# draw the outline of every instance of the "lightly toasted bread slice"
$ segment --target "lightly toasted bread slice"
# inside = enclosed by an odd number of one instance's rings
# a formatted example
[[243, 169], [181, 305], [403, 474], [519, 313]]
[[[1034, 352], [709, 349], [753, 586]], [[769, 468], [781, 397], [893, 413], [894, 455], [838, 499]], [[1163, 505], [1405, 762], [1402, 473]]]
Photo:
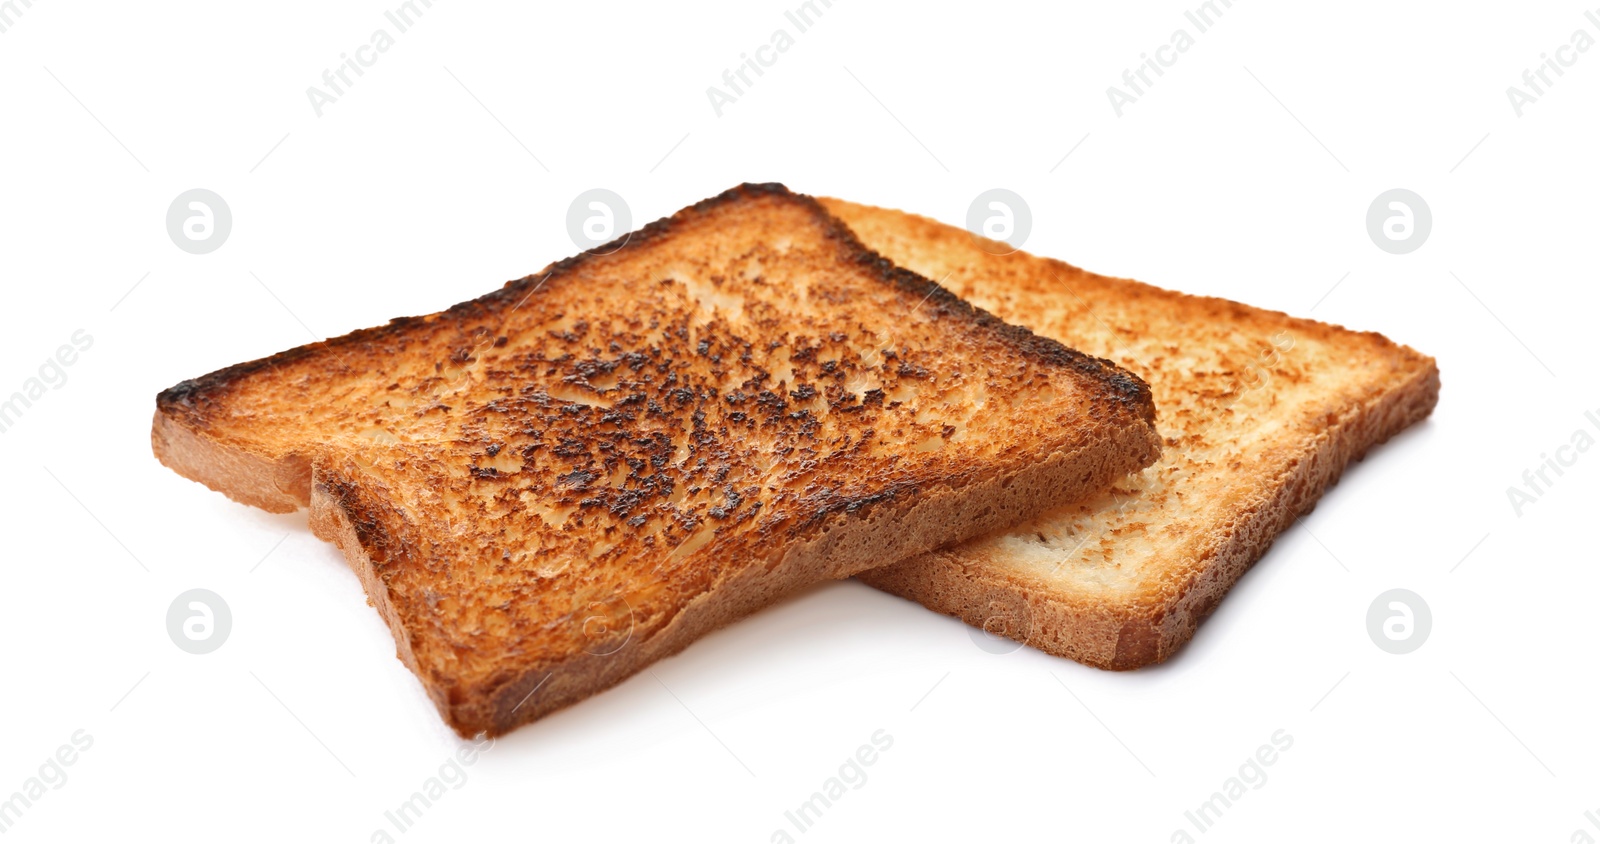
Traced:
[[402, 319], [186, 381], [158, 395], [151, 442], [162, 463], [239, 501], [279, 513], [309, 506], [312, 531], [341, 548], [395, 637], [399, 652], [452, 728], [464, 736], [506, 731], [615, 684], [692, 641], [809, 583], [843, 576], [985, 532], [1100, 489], [1155, 460], [1160, 448], [1148, 387], [1121, 369], [1011, 326], [870, 252], [813, 200], [776, 185], [744, 185], [482, 297], [429, 316]]
[[864, 582], [1054, 654], [1106, 669], [1130, 669], [1163, 661], [1186, 643], [1244, 571], [1368, 449], [1429, 415], [1438, 400], [1439, 375], [1434, 359], [1385, 338], [1219, 299], [1190, 296], [1123, 279], [1105, 277], [971, 236], [967, 231], [908, 213], [821, 199], [865, 244], [903, 267], [934, 277], [981, 308], [1086, 352], [1116, 361], [1147, 381], [1155, 394], [1165, 446], [1161, 461], [1096, 498], [1063, 507], [995, 534], [862, 574]]

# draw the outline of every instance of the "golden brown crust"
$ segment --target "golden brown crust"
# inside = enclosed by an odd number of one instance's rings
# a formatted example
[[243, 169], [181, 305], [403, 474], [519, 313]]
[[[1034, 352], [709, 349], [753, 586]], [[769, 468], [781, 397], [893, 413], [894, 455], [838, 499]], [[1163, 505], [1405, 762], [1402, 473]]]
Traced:
[[981, 533], [1100, 488], [1154, 459], [1159, 449], [1148, 386], [1123, 370], [1012, 326], [873, 254], [814, 201], [774, 186], [744, 186], [687, 209], [626, 238], [438, 314], [408, 318], [187, 381], [159, 395], [151, 442], [164, 464], [246, 503], [283, 512], [309, 503], [314, 532], [341, 548], [396, 637], [398, 651], [452, 726], [464, 735], [502, 732], [597, 691], [796, 587]]
[[1023, 523], [1006, 531], [862, 574], [862, 581], [1052, 653], [1106, 669], [1130, 669], [1164, 660], [1181, 647], [1250, 565], [1367, 450], [1427, 416], [1436, 404], [1440, 378], [1434, 360], [1374, 333], [1362, 333], [1214, 298], [1187, 296], [1133, 281], [1105, 277], [1025, 253], [993, 254], [962, 230], [909, 214], [823, 198], [823, 204], [855, 230], [864, 243], [918, 272], [947, 278], [950, 288], [984, 308], [1094, 354], [1108, 356], [1146, 379], [1156, 396], [1167, 447], [1160, 461], [1110, 493]]

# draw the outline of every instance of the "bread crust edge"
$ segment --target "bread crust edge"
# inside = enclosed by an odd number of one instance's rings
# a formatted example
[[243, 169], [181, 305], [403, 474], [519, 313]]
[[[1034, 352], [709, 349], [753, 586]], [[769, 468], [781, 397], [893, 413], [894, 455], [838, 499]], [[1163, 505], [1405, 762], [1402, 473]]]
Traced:
[[[1356, 403], [1303, 448], [1286, 453], [1277, 470], [1258, 485], [1259, 494], [1242, 503], [1228, 524], [1206, 536], [1194, 556], [1200, 563], [1183, 583], [1129, 595], [1126, 601], [1085, 605], [1081, 598], [1061, 595], [964, 563], [958, 548], [949, 548], [863, 573], [857, 577], [869, 585], [1055, 655], [1107, 670], [1130, 670], [1164, 662], [1186, 645], [1239, 579], [1263, 557], [1277, 537], [1314, 506], [1351, 463], [1361, 460], [1371, 449], [1430, 415], [1437, 403], [1441, 380], [1435, 360], [1409, 350], [1417, 363], [1410, 373], [1368, 402]], [[995, 601], [1007, 603], [996, 618]]]
[[[316, 468], [302, 472], [297, 459], [277, 463], [191, 432], [157, 413], [157, 454], [169, 467], [242, 503], [290, 513], [306, 501], [312, 533], [339, 548], [396, 641], [396, 655], [418, 678], [449, 726], [464, 738], [502, 734], [611, 687], [704, 636], [813, 583], [853, 576], [884, 562], [921, 554], [948, 543], [1006, 527], [1064, 501], [1086, 496], [1157, 459], [1161, 444], [1155, 432], [1145, 425], [1108, 426], [1103, 439], [1016, 465], [991, 467], [983, 479], [867, 503], [855, 511], [826, 521], [767, 565], [747, 565], [691, 600], [658, 632], [611, 654], [576, 654], [559, 661], [530, 665], [507, 680], [480, 687], [462, 686], [449, 677], [433, 677], [416, 659], [410, 634], [373, 559], [371, 544], [380, 541], [356, 527], [367, 520], [360, 496], [335, 493]], [[280, 478], [304, 479], [304, 488], [280, 488]]]

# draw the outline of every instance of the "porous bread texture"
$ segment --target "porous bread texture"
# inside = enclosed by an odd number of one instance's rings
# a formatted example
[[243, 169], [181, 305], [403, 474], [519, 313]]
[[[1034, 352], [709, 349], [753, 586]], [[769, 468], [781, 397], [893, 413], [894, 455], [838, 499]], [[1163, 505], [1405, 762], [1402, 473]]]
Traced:
[[309, 504], [314, 533], [340, 546], [440, 713], [461, 735], [499, 734], [612, 685], [702, 635], [813, 581], [841, 577], [989, 530], [1098, 489], [1154, 460], [1159, 450], [1148, 387], [1124, 371], [1002, 322], [868, 251], [812, 200], [774, 185], [745, 185], [444, 313], [400, 320], [182, 383], [159, 395], [151, 441], [164, 464], [248, 504], [283, 513]]
[[860, 575], [864, 582], [1052, 653], [1106, 669], [1130, 669], [1163, 661], [1184, 645], [1241, 575], [1368, 449], [1429, 415], [1438, 400], [1439, 374], [1434, 359], [1385, 338], [1215, 298], [1190, 296], [1123, 279], [1105, 277], [994, 243], [924, 217], [832, 199], [820, 200], [870, 248], [921, 274], [935, 278], [977, 306], [1093, 355], [1109, 358], [1144, 378], [1155, 395], [1165, 447], [1158, 463], [1093, 497], [1051, 511], [1006, 530]]

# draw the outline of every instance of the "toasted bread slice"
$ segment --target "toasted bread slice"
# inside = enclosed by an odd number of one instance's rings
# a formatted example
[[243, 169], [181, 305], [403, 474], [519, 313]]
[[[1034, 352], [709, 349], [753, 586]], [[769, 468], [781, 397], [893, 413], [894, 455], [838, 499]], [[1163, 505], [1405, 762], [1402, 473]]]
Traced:
[[775, 185], [745, 185], [473, 301], [222, 370], [160, 393], [152, 433], [154, 452], [167, 466], [247, 504], [282, 513], [309, 505], [312, 530], [341, 548], [397, 640], [399, 657], [414, 671], [449, 724], [462, 735], [498, 734], [606, 688], [707, 633], [813, 581], [839, 577], [984, 532], [1102, 488], [1154, 460], [1160, 449], [1147, 385], [1114, 366], [1002, 322], [870, 252], [813, 200]]
[[1108, 357], [1143, 377], [1155, 393], [1165, 447], [1161, 461], [1103, 494], [980, 539], [866, 573], [861, 580], [1054, 654], [1106, 669], [1130, 669], [1165, 660], [1190, 638], [1232, 585], [1301, 514], [1309, 510], [1353, 459], [1429, 414], [1437, 401], [1440, 377], [1433, 359], [1384, 338], [1218, 299], [1184, 295], [1124, 279], [1108, 278], [976, 238], [961, 229], [905, 213], [824, 198], [823, 205], [849, 225], [864, 243], [904, 267], [936, 278], [980, 307], [1093, 355]]

